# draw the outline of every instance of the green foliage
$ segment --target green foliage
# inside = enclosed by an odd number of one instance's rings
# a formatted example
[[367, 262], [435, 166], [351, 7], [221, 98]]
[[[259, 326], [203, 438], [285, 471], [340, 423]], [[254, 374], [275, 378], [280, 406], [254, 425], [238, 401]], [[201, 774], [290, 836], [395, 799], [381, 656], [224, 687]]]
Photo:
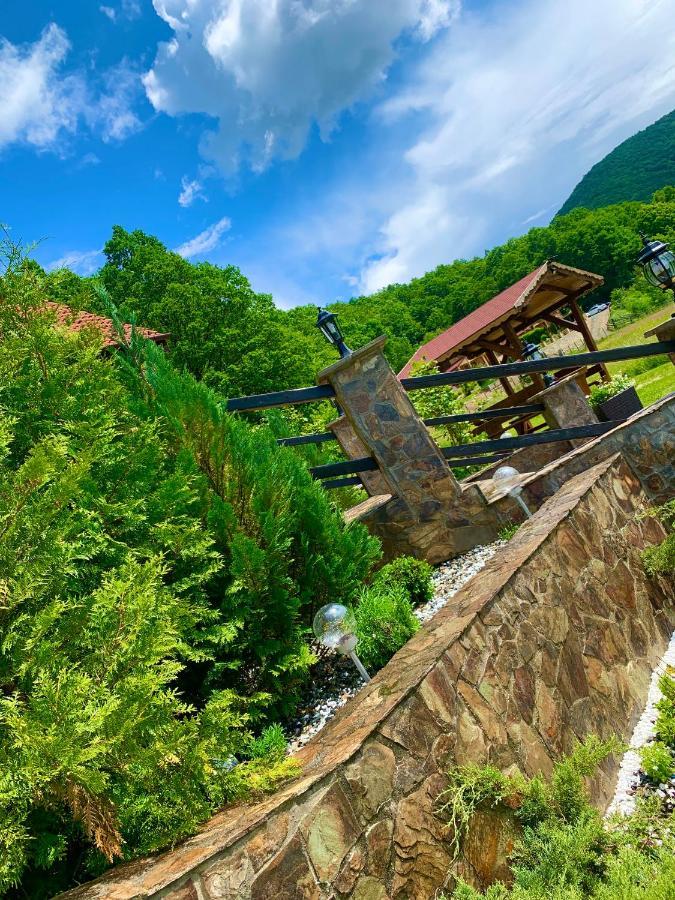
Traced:
[[155, 851], [190, 833], [222, 803], [271, 788], [296, 768], [284, 755], [283, 735], [277, 725], [259, 732], [276, 707], [289, 704], [312, 659], [304, 638], [315, 606], [331, 598], [348, 602], [359, 590], [380, 550], [362, 527], [347, 528], [297, 456], [279, 449], [266, 427], [252, 428], [224, 413], [214, 393], [187, 374], [177, 375], [160, 349], [134, 338], [115, 355], [101, 356], [100, 336], [58, 329], [43, 308], [44, 276], [8, 245], [0, 291], [0, 800], [0, 892], [19, 882], [24, 896], [47, 897], [103, 870], [110, 860]]
[[462, 833], [477, 806], [502, 804], [513, 810], [524, 826], [511, 858], [513, 883], [510, 887], [497, 883], [482, 893], [460, 880], [453, 894], [453, 900], [553, 900], [672, 900], [675, 881], [675, 816], [663, 819], [658, 803], [653, 799], [640, 802], [634, 815], [607, 826], [590, 804], [583, 783], [607, 754], [618, 749], [617, 743], [588, 739], [568, 757], [557, 764], [550, 781], [508, 777], [491, 768], [466, 767], [450, 773], [451, 786], [445, 798], [446, 811]]
[[433, 569], [428, 563], [410, 556], [400, 556], [382, 567], [378, 572], [375, 579], [375, 584], [385, 589], [401, 587], [404, 591], [413, 607], [423, 604], [433, 596], [433, 583], [432, 579]]
[[448, 822], [454, 855], [458, 854], [467, 827], [477, 807], [502, 805], [514, 810], [517, 818], [537, 839], [542, 836], [547, 840], [547, 832], [535, 832], [538, 828], [583, 825], [595, 815], [589, 805], [585, 789], [584, 778], [591, 776], [605, 758], [621, 749], [620, 743], [614, 738], [602, 741], [592, 735], [583, 742], [578, 744], [570, 755], [556, 762], [550, 781], [546, 783], [539, 775], [529, 780], [519, 774], [507, 776], [494, 767], [471, 764], [451, 769], [448, 774], [449, 787], [439, 796], [438, 814]]
[[658, 784], [668, 781], [675, 770], [675, 758], [669, 748], [662, 742], [657, 740], [647, 745], [641, 749], [640, 754], [642, 768], [644, 772], [650, 780]]
[[[269, 296], [256, 294], [237, 267], [189, 263], [148, 235], [114, 226], [111, 240], [105, 245], [106, 263], [99, 273], [124, 319], [135, 313], [138, 324], [170, 332], [169, 352], [177, 367], [187, 369], [222, 395], [235, 396], [313, 384], [316, 372], [335, 360], [335, 355], [315, 327], [316, 311], [311, 305], [286, 311], [276, 309]], [[675, 240], [675, 192], [663, 189], [648, 203], [626, 202], [598, 209], [575, 209], [543, 228], [536, 228], [487, 252], [483, 257], [444, 264], [407, 284], [393, 284], [370, 296], [362, 296], [329, 307], [338, 312], [348, 345], [357, 348], [382, 333], [389, 337], [384, 351], [395, 370], [400, 369], [419, 345], [445, 329], [551, 257], [602, 274], [606, 282], [584, 301], [587, 305], [612, 296], [617, 325], [665, 301], [665, 294], [649, 287], [634, 265], [640, 246], [639, 229], [665, 240]], [[106, 312], [93, 288], [94, 281], [63, 270], [44, 275], [44, 294], [64, 304]], [[459, 392], [449, 387], [435, 395], [433, 391], [416, 392], [414, 402], [433, 407], [426, 415], [457, 412]], [[459, 431], [438, 433], [441, 440], [454, 443], [464, 440], [466, 424]], [[309, 407], [299, 415], [307, 421], [313, 416]]]
[[675, 112], [671, 112], [645, 129], [634, 134], [609, 153], [584, 176], [562, 207], [559, 214], [564, 214], [577, 207], [595, 208], [628, 200], [646, 200], [658, 189], [675, 183]]
[[508, 541], [516, 534], [520, 526], [518, 523], [508, 522], [499, 529], [498, 534], [498, 540]]
[[614, 289], [611, 296], [611, 308], [610, 321], [613, 328], [618, 329], [627, 325], [658, 309], [670, 301], [670, 296], [666, 292], [651, 285], [642, 277], [641, 279], [626, 287]]
[[675, 498], [655, 510], [650, 510], [651, 514], [656, 514], [662, 521], [669, 532], [660, 545], [647, 548], [642, 554], [642, 559], [645, 570], [650, 576], [661, 575], [673, 575], [675, 571]]
[[367, 669], [373, 672], [383, 667], [400, 647], [402, 647], [419, 628], [419, 623], [414, 615], [411, 604], [404, 588], [389, 584], [376, 584], [364, 590], [354, 611], [357, 625], [358, 647], [358, 654]]
[[675, 668], [669, 667], [661, 677], [659, 683], [662, 696], [656, 705], [658, 712], [656, 724], [656, 735], [671, 751], [675, 752]]
[[603, 382], [592, 387], [589, 396], [589, 401], [596, 410], [602, 404], [611, 398], [628, 389], [634, 386], [634, 381], [630, 379], [627, 375], [621, 373], [613, 376], [608, 382]]

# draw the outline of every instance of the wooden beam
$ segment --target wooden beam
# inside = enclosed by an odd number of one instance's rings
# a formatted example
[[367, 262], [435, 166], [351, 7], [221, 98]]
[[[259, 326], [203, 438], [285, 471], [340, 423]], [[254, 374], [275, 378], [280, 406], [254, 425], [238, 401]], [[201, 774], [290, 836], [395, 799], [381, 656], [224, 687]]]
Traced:
[[541, 313], [540, 318], [546, 321], [564, 328], [577, 331], [581, 331], [577, 322], [573, 320], [569, 320], [561, 317], [559, 317], [547, 312], [548, 313]]
[[[503, 323], [502, 327], [507, 338], [513, 347], [517, 352], [517, 358], [523, 359], [523, 344], [512, 325], [508, 321]], [[532, 375], [532, 381], [540, 390], [544, 390], [546, 386], [542, 375], [537, 373]], [[523, 423], [523, 429], [527, 431], [528, 423]]]
[[[513, 395], [515, 391], [507, 377], [500, 377], [499, 380], [507, 395], [509, 396]], [[495, 353], [489, 349], [486, 353], [489, 361], [494, 365], [498, 365], [499, 363]]]
[[479, 347], [483, 347], [486, 350], [491, 350], [497, 353], [506, 353], [515, 359], [513, 352], [509, 353], [507, 348], [497, 343], [483, 338], [481, 338], [475, 342]]
[[[570, 299], [570, 309], [575, 320], [587, 346], [590, 351], [597, 351], [597, 345], [593, 336], [589, 328], [584, 315], [578, 304], [577, 299]], [[603, 380], [610, 381], [610, 375], [606, 366], [603, 363], [601, 367]]]

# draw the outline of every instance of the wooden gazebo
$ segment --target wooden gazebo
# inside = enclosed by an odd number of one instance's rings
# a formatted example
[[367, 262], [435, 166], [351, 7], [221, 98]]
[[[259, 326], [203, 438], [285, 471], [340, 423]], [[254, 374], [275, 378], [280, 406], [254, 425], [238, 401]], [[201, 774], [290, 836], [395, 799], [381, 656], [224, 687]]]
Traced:
[[[419, 348], [399, 373], [399, 377], [408, 377], [415, 361], [435, 362], [442, 373], [482, 360], [480, 364], [494, 365], [523, 359], [523, 335], [542, 323], [552, 324], [560, 328], [578, 332], [589, 351], [598, 349], [579, 302], [580, 297], [604, 283], [601, 276], [548, 259], [544, 264], [479, 307], [471, 313]], [[508, 377], [499, 378], [507, 397], [489, 408], [526, 404], [529, 398], [544, 388], [543, 376], [534, 374], [526, 387], [514, 386]], [[578, 380], [585, 392], [589, 392], [589, 381], [609, 378], [603, 363], [579, 371]], [[506, 413], [504, 420], [494, 419], [489, 423], [488, 433], [497, 433], [508, 418]], [[512, 423], [520, 431], [529, 430], [528, 417]]]

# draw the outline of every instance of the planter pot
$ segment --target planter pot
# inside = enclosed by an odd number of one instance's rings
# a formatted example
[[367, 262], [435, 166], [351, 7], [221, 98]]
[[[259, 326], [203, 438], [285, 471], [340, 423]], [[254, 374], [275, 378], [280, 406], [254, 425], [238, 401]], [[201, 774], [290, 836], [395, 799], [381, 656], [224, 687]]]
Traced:
[[599, 419], [603, 421], [618, 421], [626, 419], [643, 408], [642, 404], [634, 387], [631, 387], [610, 398], [603, 403], [597, 406], [596, 411]]

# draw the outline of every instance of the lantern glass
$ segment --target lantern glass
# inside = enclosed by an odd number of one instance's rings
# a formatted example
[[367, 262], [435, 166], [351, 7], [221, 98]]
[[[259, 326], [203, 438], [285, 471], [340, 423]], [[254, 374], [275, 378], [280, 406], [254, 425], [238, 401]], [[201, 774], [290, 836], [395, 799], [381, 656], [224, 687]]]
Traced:
[[494, 483], [508, 492], [516, 485], [521, 474], [512, 466], [505, 465], [500, 467], [494, 472], [493, 479]]
[[657, 287], [666, 286], [671, 286], [675, 281], [675, 256], [670, 250], [665, 250], [658, 255], [647, 261], [644, 267], [644, 272], [647, 279], [650, 283]]

